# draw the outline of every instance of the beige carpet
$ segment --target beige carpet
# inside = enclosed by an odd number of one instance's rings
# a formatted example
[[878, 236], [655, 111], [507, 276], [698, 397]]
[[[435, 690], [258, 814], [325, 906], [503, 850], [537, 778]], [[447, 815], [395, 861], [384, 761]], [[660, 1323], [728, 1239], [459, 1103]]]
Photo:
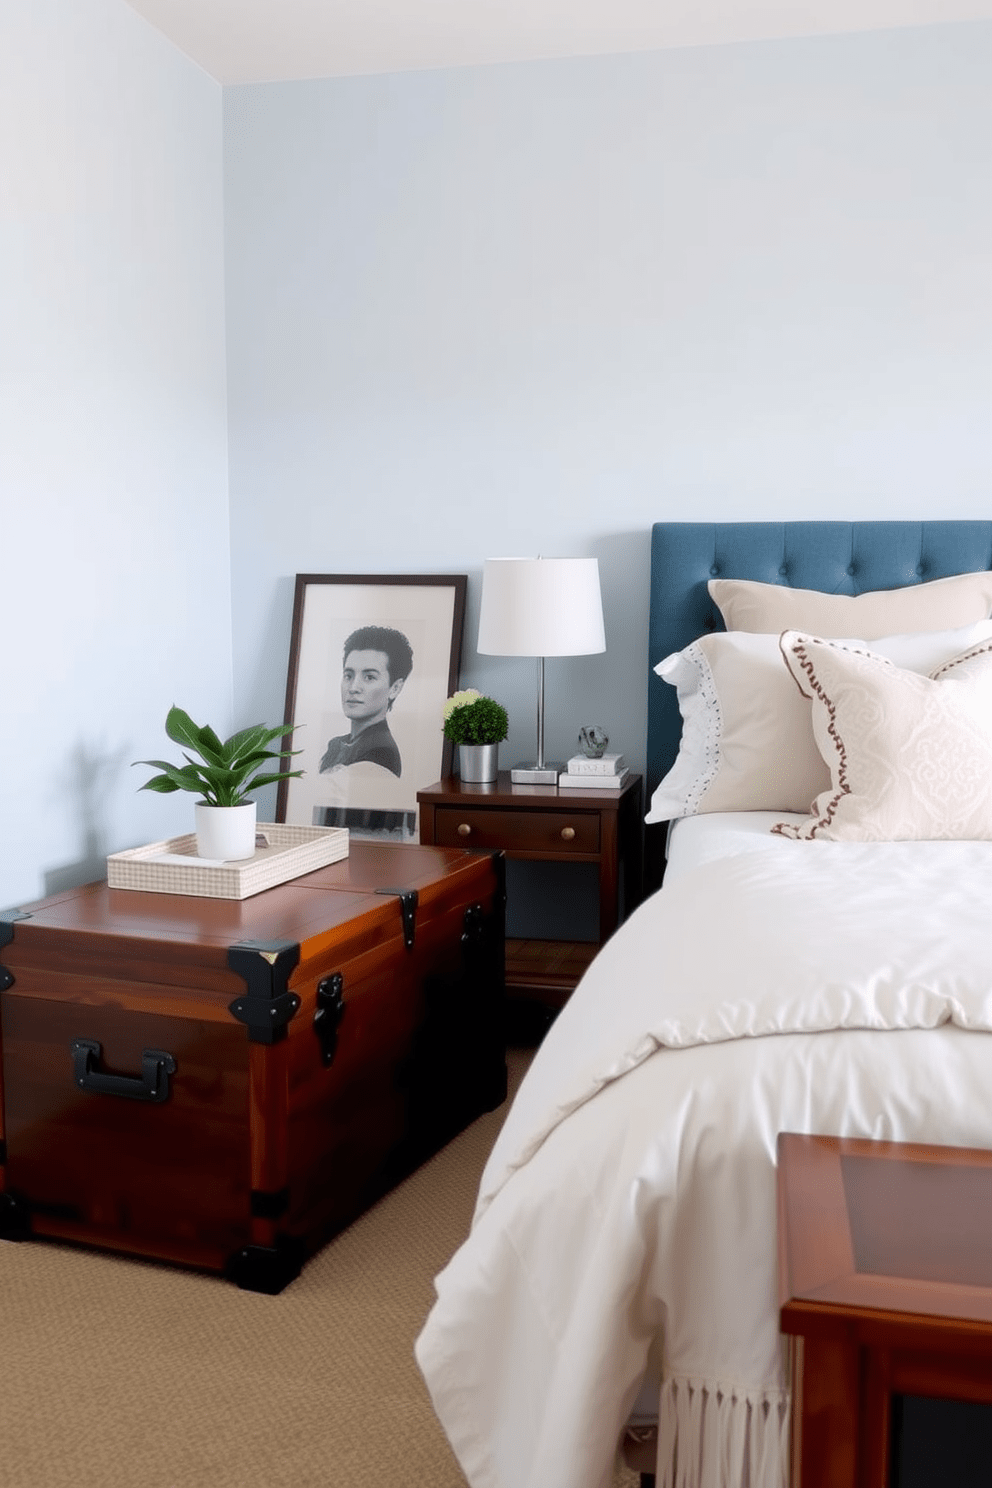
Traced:
[[[437, 1423], [411, 1349], [433, 1298], [432, 1280], [467, 1233], [478, 1178], [505, 1111], [482, 1118], [309, 1262], [298, 1280], [277, 1298], [242, 1292], [219, 1279], [46, 1243], [0, 1243], [0, 1485], [4, 1488], [413, 1488], [465, 1488], [465, 1481]], [[517, 1083], [531, 1055], [511, 1050], [511, 1081]], [[637, 1484], [637, 1477], [618, 1468], [614, 1488]]]

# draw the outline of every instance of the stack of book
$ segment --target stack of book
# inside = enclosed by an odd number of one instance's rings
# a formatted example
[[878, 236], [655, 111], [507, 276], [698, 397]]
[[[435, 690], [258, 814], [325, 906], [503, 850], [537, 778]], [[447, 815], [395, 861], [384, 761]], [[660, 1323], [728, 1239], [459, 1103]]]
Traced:
[[590, 758], [584, 755], [576, 755], [568, 760], [566, 770], [560, 773], [558, 779], [559, 788], [620, 789], [629, 774], [623, 754], [605, 754], [598, 758]]

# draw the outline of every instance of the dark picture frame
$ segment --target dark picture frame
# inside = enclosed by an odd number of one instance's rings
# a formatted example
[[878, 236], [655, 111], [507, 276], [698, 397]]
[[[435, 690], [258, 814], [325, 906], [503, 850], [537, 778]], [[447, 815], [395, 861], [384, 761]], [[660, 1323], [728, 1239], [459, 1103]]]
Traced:
[[416, 792], [451, 773], [452, 746], [442, 733], [444, 701], [457, 689], [467, 586], [467, 575], [407, 575], [297, 574], [284, 717], [295, 728], [286, 743], [301, 753], [292, 761], [304, 776], [279, 783], [276, 816], [278, 822], [345, 827], [358, 838], [414, 842], [420, 838]]

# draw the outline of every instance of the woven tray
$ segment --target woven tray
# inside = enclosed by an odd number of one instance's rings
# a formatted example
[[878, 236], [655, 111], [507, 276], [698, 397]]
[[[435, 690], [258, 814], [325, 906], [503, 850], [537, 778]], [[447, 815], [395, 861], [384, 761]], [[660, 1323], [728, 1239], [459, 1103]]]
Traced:
[[197, 859], [195, 833], [189, 834], [109, 855], [107, 859], [108, 884], [112, 888], [240, 900], [349, 856], [349, 831], [259, 822], [255, 834], [266, 837], [268, 846], [258, 847], [252, 859], [224, 863]]

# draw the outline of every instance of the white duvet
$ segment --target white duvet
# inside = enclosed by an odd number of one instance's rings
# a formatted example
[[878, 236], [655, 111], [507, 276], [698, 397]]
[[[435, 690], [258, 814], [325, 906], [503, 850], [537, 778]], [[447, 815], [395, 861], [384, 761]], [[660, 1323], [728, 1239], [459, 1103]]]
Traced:
[[472, 1488], [604, 1488], [651, 1346], [661, 1344], [658, 1488], [779, 1488], [787, 1482], [788, 1389], [777, 1319], [774, 1152], [779, 1130], [992, 1147], [992, 843], [796, 843], [765, 836], [741, 839], [734, 854], [691, 867], [644, 904], [601, 952], [539, 1050], [485, 1169], [472, 1235], [437, 1280], [437, 1301], [416, 1348], [436, 1409]]

